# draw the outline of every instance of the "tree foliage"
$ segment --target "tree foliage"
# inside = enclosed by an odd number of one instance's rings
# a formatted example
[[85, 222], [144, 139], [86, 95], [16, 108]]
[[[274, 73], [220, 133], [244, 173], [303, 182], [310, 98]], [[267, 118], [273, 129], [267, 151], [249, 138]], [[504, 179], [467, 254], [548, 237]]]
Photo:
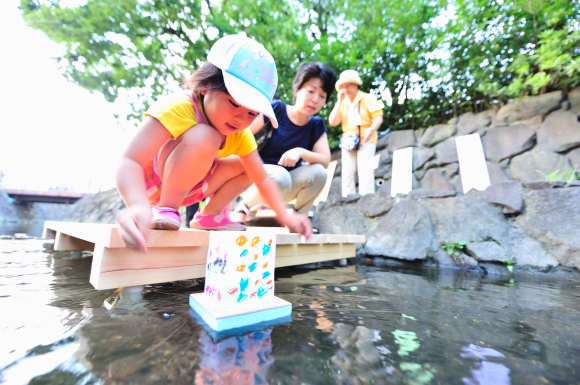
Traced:
[[[580, 24], [580, 4], [571, 0], [395, 0], [388, 2], [365, 0], [350, 2], [331, 0], [261, 0], [257, 1], [219, 0], [192, 1], [188, 0], [87, 0], [76, 7], [67, 7], [59, 0], [20, 0], [23, 17], [30, 26], [41, 30], [55, 41], [64, 44], [67, 53], [60, 59], [66, 76], [87, 89], [102, 92], [109, 101], [115, 100], [121, 89], [141, 90], [141, 103], [135, 102], [134, 110], [137, 115], [152, 97], [169, 92], [167, 88], [187, 75], [204, 61], [214, 41], [227, 34], [242, 32], [264, 44], [276, 60], [279, 73], [279, 93], [285, 102], [292, 103], [291, 83], [300, 62], [321, 61], [333, 67], [338, 73], [347, 69], [357, 69], [363, 80], [363, 90], [373, 92], [391, 103], [385, 110], [384, 128], [399, 129], [422, 128], [442, 122], [467, 110], [476, 111], [499, 106], [513, 98], [558, 89], [569, 90], [580, 83]], [[341, 128], [330, 128], [331, 145], [336, 145]], [[335, 99], [335, 93], [320, 115], [326, 119]]]

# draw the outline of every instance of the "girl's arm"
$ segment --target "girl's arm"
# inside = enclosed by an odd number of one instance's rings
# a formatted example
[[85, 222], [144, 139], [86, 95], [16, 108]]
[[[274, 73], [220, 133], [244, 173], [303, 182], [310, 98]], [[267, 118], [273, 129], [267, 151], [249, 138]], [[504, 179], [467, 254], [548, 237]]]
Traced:
[[137, 246], [143, 251], [147, 251], [144, 235], [150, 224], [152, 216], [151, 207], [147, 196], [143, 172], [143, 165], [152, 160], [164, 143], [173, 136], [157, 119], [147, 116], [140, 125], [139, 130], [123, 154], [116, 175], [116, 182], [117, 188], [127, 207], [127, 211], [120, 214], [118, 218], [122, 237], [129, 246]]
[[330, 161], [331, 155], [326, 132], [324, 132], [314, 145], [312, 152], [303, 148], [296, 148], [286, 151], [282, 156], [278, 164], [285, 167], [294, 167], [300, 158], [302, 159], [310, 164], [321, 164], [326, 168]]
[[293, 232], [303, 234], [306, 238], [310, 238], [312, 231], [310, 221], [305, 215], [299, 214], [289, 215], [286, 211], [286, 206], [283, 200], [277, 185], [267, 174], [264, 168], [263, 163], [257, 151], [255, 150], [250, 153], [240, 158], [247, 174], [252, 182], [255, 184], [268, 205], [277, 215], [277, 220], [282, 226], [286, 226]]

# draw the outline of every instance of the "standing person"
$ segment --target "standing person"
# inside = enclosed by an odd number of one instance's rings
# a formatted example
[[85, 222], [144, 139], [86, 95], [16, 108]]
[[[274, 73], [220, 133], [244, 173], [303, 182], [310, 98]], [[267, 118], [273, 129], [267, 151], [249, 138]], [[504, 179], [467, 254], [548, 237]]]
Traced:
[[[273, 178], [280, 190], [286, 203], [296, 199], [294, 210], [300, 213], [307, 214], [326, 182], [326, 168], [330, 161], [330, 150], [324, 121], [316, 115], [328, 100], [333, 90], [336, 79], [336, 75], [333, 69], [321, 63], [302, 63], [299, 67], [292, 86], [293, 92], [293, 105], [287, 105], [279, 100], [273, 101], [272, 106], [278, 121], [278, 128], [274, 129], [270, 123], [270, 118], [260, 114], [249, 128], [257, 137], [260, 155], [265, 164], [265, 168], [269, 176]], [[242, 200], [235, 211], [239, 214], [235, 220], [244, 221], [247, 214], [264, 204], [265, 200], [254, 184], [242, 196]]]
[[375, 156], [377, 139], [377, 131], [383, 121], [383, 112], [384, 104], [371, 95], [363, 92], [358, 88], [363, 84], [356, 70], [347, 70], [342, 72], [336, 84], [336, 88], [338, 92], [337, 102], [329, 117], [329, 125], [335, 126], [342, 122], [343, 135], [340, 142], [342, 167], [342, 194], [345, 198], [349, 194], [356, 194], [355, 176], [358, 171], [359, 183], [359, 193], [362, 195], [374, 193], [374, 170], [371, 166], [371, 160]]
[[234, 223], [221, 213], [232, 200], [252, 184], [256, 184], [270, 206], [277, 214], [279, 224], [308, 237], [311, 233], [311, 224], [305, 215], [288, 215], [276, 184], [265, 172], [253, 135], [247, 128], [259, 113], [268, 116], [277, 127], [277, 120], [269, 102], [277, 87], [277, 71], [273, 58], [261, 44], [241, 35], [230, 35], [220, 39], [212, 46], [205, 64], [195, 71], [187, 83], [188, 91], [177, 93], [161, 99], [149, 108], [135, 136], [122, 156], [116, 179], [118, 189], [128, 209], [118, 216], [122, 238], [130, 246], [137, 246], [146, 253], [145, 233], [149, 227], [168, 230], [178, 230], [181, 223], [179, 207], [193, 204], [211, 196], [211, 200], [191, 221], [191, 227], [208, 230], [244, 230], [245, 226]]

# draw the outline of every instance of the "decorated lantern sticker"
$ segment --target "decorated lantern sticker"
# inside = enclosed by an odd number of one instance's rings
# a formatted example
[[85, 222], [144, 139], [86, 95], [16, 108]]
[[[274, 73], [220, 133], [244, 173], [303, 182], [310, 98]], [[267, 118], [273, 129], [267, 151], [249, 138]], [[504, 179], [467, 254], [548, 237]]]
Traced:
[[242, 235], [238, 232], [224, 232], [211, 232], [208, 254], [205, 294], [212, 306], [219, 308], [224, 308], [238, 306], [246, 306], [264, 302], [272, 299], [274, 295], [275, 241], [275, 235], [269, 234], [248, 234]]

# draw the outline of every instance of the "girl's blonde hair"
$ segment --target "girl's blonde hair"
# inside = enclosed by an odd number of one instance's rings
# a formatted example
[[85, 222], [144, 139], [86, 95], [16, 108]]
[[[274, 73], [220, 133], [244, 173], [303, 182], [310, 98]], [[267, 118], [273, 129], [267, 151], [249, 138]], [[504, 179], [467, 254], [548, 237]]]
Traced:
[[222, 70], [209, 62], [207, 62], [199, 68], [184, 82], [185, 88], [192, 91], [193, 96], [199, 98], [203, 89], [209, 90], [220, 91], [228, 93], [223, 77]]

